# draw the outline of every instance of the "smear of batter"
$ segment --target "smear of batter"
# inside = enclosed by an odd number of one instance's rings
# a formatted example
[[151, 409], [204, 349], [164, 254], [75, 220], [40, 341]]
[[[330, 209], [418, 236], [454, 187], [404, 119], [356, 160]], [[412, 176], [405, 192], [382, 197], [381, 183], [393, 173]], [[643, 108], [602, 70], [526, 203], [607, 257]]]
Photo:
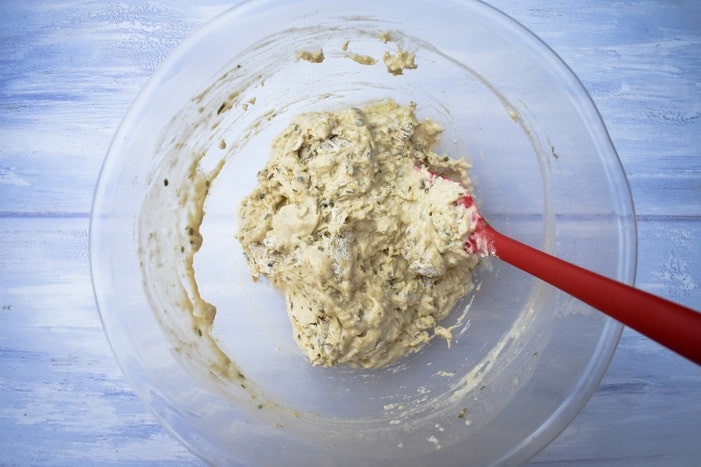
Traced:
[[258, 175], [258, 185], [241, 204], [239, 237], [253, 277], [266, 276], [285, 296], [296, 342], [314, 365], [330, 366], [340, 364], [374, 368], [383, 366], [408, 353], [417, 350], [437, 334], [450, 338], [437, 323], [448, 315], [458, 299], [471, 288], [470, 273], [479, 259], [464, 252], [464, 240], [472, 230], [470, 211], [456, 205], [456, 201], [470, 190], [466, 162], [439, 156], [433, 150], [442, 128], [430, 120], [418, 121], [414, 113], [415, 105], [401, 106], [392, 101], [382, 101], [361, 109], [353, 108], [334, 113], [311, 113], [298, 116], [273, 142], [271, 159]]
[[296, 55], [299, 60], [307, 61], [311, 63], [321, 63], [325, 60], [325, 56], [322, 49], [313, 50], [309, 51], [305, 50], [300, 50], [296, 52]]
[[346, 54], [346, 57], [351, 59], [357, 63], [364, 65], [374, 65], [377, 61], [375, 58], [368, 55], [364, 55], [355, 53]]
[[409, 69], [415, 69], [419, 66], [415, 64], [415, 55], [407, 51], [399, 49], [394, 55], [386, 51], [383, 56], [383, 62], [385, 63], [388, 72], [394, 75], [402, 75], [404, 70]]

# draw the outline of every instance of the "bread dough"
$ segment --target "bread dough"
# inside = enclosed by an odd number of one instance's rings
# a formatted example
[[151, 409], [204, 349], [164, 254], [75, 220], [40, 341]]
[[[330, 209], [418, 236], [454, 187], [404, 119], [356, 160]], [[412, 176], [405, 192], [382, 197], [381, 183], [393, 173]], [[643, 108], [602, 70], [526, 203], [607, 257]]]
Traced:
[[464, 241], [473, 229], [470, 213], [455, 202], [471, 189], [465, 161], [437, 155], [433, 150], [442, 129], [431, 120], [417, 121], [414, 103], [403, 107], [390, 100], [336, 112], [307, 113], [298, 117], [273, 141], [271, 159], [258, 174], [258, 186], [241, 202], [238, 236], [254, 279], [263, 274], [284, 295], [296, 342], [314, 365], [330, 366], [341, 364], [372, 368], [383, 366], [412, 351], [416, 351], [437, 334], [450, 338], [448, 331], [437, 323], [448, 315], [458, 299], [471, 288], [470, 273], [479, 260], [465, 252]]

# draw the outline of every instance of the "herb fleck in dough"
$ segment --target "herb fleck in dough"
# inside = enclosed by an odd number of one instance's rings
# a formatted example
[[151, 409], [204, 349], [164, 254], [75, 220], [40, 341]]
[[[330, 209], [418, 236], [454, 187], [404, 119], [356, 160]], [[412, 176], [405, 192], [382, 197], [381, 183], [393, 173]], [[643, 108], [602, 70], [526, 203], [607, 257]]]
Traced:
[[450, 339], [450, 332], [437, 323], [448, 315], [458, 299], [471, 288], [470, 273], [479, 259], [464, 252], [463, 242], [472, 230], [469, 211], [455, 204], [470, 188], [466, 162], [442, 157], [433, 152], [442, 128], [430, 120], [417, 121], [413, 104], [403, 107], [390, 100], [371, 104], [363, 109], [353, 108], [334, 113], [310, 113], [299, 116], [273, 141], [271, 159], [258, 175], [258, 185], [240, 206], [240, 225], [238, 236], [254, 279], [263, 274], [284, 295], [296, 342], [314, 365], [331, 366], [341, 364], [372, 368], [381, 367], [408, 353], [417, 350], [437, 334]]

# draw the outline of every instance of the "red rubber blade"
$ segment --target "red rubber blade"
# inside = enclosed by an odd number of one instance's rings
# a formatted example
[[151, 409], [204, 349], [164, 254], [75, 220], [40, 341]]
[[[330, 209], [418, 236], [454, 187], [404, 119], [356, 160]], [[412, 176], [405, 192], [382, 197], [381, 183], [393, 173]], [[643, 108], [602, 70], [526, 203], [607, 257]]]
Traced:
[[701, 313], [564, 261], [503, 235], [495, 230], [485, 222], [481, 235], [487, 238], [495, 255], [502, 260], [537, 277], [577, 298], [657, 342], [701, 366]]

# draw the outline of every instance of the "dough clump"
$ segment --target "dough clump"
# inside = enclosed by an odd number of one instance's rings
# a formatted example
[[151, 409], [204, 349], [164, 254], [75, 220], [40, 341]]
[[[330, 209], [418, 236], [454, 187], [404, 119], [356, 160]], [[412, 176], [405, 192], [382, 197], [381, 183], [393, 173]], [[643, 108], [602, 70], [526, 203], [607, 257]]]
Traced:
[[458, 299], [471, 289], [470, 271], [478, 264], [478, 258], [465, 252], [464, 241], [474, 228], [467, 210], [457, 205], [457, 201], [471, 190], [465, 161], [437, 155], [433, 150], [442, 129], [431, 120], [417, 121], [414, 104], [401, 106], [390, 100], [335, 112], [319, 112], [300, 115], [273, 141], [271, 158], [258, 175], [258, 186], [241, 202], [238, 237], [254, 280], [263, 275], [284, 295], [297, 344], [315, 366], [347, 365], [377, 369], [423, 346], [435, 335], [450, 334], [437, 323], [448, 315]]

